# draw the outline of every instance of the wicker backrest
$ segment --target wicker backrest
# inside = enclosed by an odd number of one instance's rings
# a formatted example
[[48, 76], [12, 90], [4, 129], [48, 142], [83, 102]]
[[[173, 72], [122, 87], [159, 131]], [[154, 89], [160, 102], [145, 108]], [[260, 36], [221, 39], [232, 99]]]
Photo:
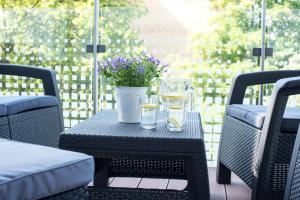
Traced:
[[296, 200], [300, 199], [300, 128], [298, 128], [298, 131], [295, 143], [290, 165], [288, 178], [286, 187], [285, 196], [284, 200]]
[[58, 86], [56, 78], [56, 72], [53, 70], [33, 66], [19, 65], [12, 64], [0, 63], [0, 74], [4, 75], [21, 76], [30, 78], [39, 79], [42, 81], [45, 96], [46, 95], [54, 96], [56, 97], [58, 101], [58, 105], [60, 121], [61, 130], [63, 131], [64, 130], [64, 126], [62, 108], [61, 103]]

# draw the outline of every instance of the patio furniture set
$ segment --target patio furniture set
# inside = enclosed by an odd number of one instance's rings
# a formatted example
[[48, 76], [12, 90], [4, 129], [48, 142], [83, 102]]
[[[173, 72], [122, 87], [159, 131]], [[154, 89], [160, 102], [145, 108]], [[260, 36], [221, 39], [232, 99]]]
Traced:
[[[143, 199], [196, 199], [209, 199], [210, 197], [204, 140], [200, 114], [195, 112], [188, 112], [184, 130], [179, 133], [172, 133], [167, 130], [162, 119], [163, 113], [159, 113], [156, 131], [143, 129], [137, 124], [126, 124], [117, 122], [117, 114], [113, 111], [101, 111], [92, 117], [68, 130], [64, 129], [60, 99], [54, 71], [40, 68], [16, 65], [0, 64], [0, 74], [30, 77], [42, 80], [45, 96], [23, 97], [0, 97], [0, 147], [0, 199], [11, 200], [18, 200], [41, 199], [54, 200]], [[300, 71], [278, 71], [243, 74], [238, 76], [233, 83], [225, 113], [219, 151], [217, 183], [229, 184], [231, 172], [237, 174], [252, 190], [252, 199], [300, 199], [300, 128], [298, 132], [300, 117], [300, 110], [286, 107], [288, 96], [300, 93], [300, 75]], [[116, 176], [185, 179], [189, 182], [187, 186], [183, 191], [171, 190], [120, 188], [108, 188], [108, 178]], [[243, 100], [247, 86], [276, 82], [273, 93], [268, 107], [249, 105], [243, 105]], [[86, 185], [93, 180], [93, 186]]]

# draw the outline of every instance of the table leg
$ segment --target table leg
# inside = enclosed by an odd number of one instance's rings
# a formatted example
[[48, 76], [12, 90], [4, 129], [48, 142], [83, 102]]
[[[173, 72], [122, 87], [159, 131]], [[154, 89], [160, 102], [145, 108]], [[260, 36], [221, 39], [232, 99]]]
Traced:
[[190, 196], [190, 199], [197, 200], [209, 200], [210, 198], [209, 186], [208, 175], [208, 171], [206, 161], [206, 159], [204, 159], [192, 157], [192, 158], [187, 161], [187, 174], [188, 184], [187, 188], [189, 192]]
[[95, 158], [94, 157], [95, 165], [94, 183], [95, 188], [96, 187], [101, 187], [103, 188], [108, 187], [108, 177], [109, 163], [109, 159]]

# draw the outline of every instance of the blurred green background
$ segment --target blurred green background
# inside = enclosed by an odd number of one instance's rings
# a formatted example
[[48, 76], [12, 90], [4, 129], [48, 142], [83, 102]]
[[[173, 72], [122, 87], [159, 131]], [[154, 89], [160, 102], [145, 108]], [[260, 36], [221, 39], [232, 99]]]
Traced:
[[[162, 62], [170, 65], [168, 73], [164, 76], [183, 76], [192, 78], [195, 91], [193, 110], [201, 112], [203, 126], [204, 128], [208, 163], [213, 167], [216, 163], [218, 143], [222, 124], [222, 118], [232, 78], [239, 73], [255, 71], [259, 71], [258, 59], [252, 56], [252, 48], [260, 46], [261, 2], [256, 0], [144, 0], [101, 0], [99, 29], [101, 43], [107, 45], [107, 52], [99, 55], [100, 60], [112, 58], [119, 55], [136, 56], [146, 52], [160, 58]], [[55, 69], [57, 73], [63, 106], [66, 127], [71, 127], [92, 115], [92, 55], [86, 52], [86, 45], [92, 44], [93, 22], [93, 0], [0, 0], [0, 63], [26, 64]], [[266, 70], [299, 69], [300, 65], [300, 2], [296, 0], [267, 0], [267, 19], [266, 46], [274, 49], [274, 56], [266, 59]], [[29, 78], [8, 76], [0, 76], [0, 95], [25, 95], [39, 94], [43, 93], [41, 82]], [[102, 77], [99, 77], [99, 102], [101, 109], [107, 109], [116, 108], [113, 90]], [[258, 87], [249, 87], [244, 103], [258, 103]], [[266, 85], [264, 91], [266, 104], [272, 90], [272, 85]], [[289, 103], [293, 105], [299, 105], [299, 98], [292, 98]]]

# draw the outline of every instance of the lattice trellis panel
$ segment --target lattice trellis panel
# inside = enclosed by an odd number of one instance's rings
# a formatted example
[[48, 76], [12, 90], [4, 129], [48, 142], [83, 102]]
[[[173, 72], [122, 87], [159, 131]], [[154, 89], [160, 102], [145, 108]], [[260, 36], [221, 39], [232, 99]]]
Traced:
[[[91, 43], [92, 8], [79, 9], [31, 9], [1, 10], [0, 23], [0, 62], [26, 64], [49, 68], [56, 70], [60, 89], [66, 127], [70, 127], [92, 115], [92, 63], [90, 57], [86, 52], [86, 45]], [[259, 34], [256, 38], [252, 38], [247, 45], [237, 40], [230, 46], [226, 44], [205, 45], [205, 50], [201, 49], [202, 40], [194, 40], [192, 45], [200, 45], [194, 54], [202, 54], [208, 57], [214, 55], [214, 59], [208, 60], [191, 57], [185, 54], [174, 55], [180, 59], [180, 65], [174, 58], [162, 60], [171, 65], [196, 69], [192, 76], [195, 89], [195, 105], [194, 110], [201, 112], [206, 144], [207, 156], [210, 166], [215, 166], [223, 115], [233, 75], [239, 72], [259, 71], [255, 68], [256, 62], [251, 55], [251, 48], [259, 45], [252, 41], [259, 41]], [[102, 59], [109, 59], [118, 55], [137, 55], [146, 49], [150, 52], [165, 55], [178, 53], [172, 46], [168, 49], [158, 48], [149, 49], [144, 46], [143, 41], [150, 46], [157, 42], [157, 38], [140, 38], [138, 31], [131, 27], [130, 20], [137, 18], [143, 14], [143, 10], [132, 8], [104, 8], [101, 14], [101, 42], [107, 45], [107, 53], [101, 56]], [[268, 69], [276, 69], [286, 67], [296, 69], [299, 65], [299, 41], [299, 12], [290, 11], [288, 15], [278, 12], [273, 13], [268, 35], [269, 45], [275, 48], [275, 52], [280, 49], [279, 54], [274, 53], [276, 58], [268, 59]], [[43, 91], [41, 82], [22, 77], [18, 78], [11, 76], [0, 76], [0, 95], [41, 95]], [[100, 101], [102, 109], [117, 109], [113, 93], [113, 89], [101, 77], [100, 82]], [[248, 87], [244, 103], [254, 104], [258, 102], [258, 86]], [[272, 91], [272, 85], [266, 85], [265, 90], [265, 105]], [[168, 35], [160, 38], [168, 43], [176, 42], [176, 38], [171, 40]], [[288, 36], [292, 36], [292, 41], [285, 41], [286, 30], [291, 30]], [[293, 52], [285, 51], [286, 47], [293, 47]], [[255, 21], [254, 26], [258, 26]], [[256, 12], [252, 15], [256, 16]]]
[[[212, 166], [216, 166], [216, 163], [218, 151], [220, 136], [225, 108], [228, 98], [228, 96], [232, 81], [232, 76], [229, 70], [225, 70], [214, 73], [210, 71], [195, 74], [194, 82], [195, 90], [195, 101], [194, 110], [200, 111], [202, 118], [202, 123], [204, 131], [204, 136], [206, 145], [208, 165]], [[249, 87], [246, 93], [245, 101], [251, 103], [256, 102], [258, 97], [254, 94], [258, 93], [258, 87], [254, 88]]]
[[[0, 62], [6, 63], [23, 64], [31, 65], [53, 69], [57, 72], [57, 78], [59, 86], [63, 109], [63, 113], [66, 127], [70, 127], [92, 115], [92, 72], [90, 54], [86, 54], [86, 45], [90, 44], [91, 24], [90, 12], [91, 8], [87, 9], [29, 9], [1, 10], [0, 21], [5, 22], [0, 24]], [[41, 95], [43, 92], [41, 81], [31, 79], [23, 77], [9, 76], [0, 76], [1, 95]]]
[[[60, 96], [62, 101], [63, 113], [65, 120], [65, 126], [70, 127], [75, 125], [79, 122], [91, 116], [92, 112], [92, 101], [91, 74], [90, 70], [74, 73], [73, 69], [77, 67], [71, 67], [67, 66], [59, 67], [54, 67], [58, 73], [57, 78], [59, 81]], [[43, 87], [41, 81], [34, 79], [22, 77], [10, 76], [4, 75], [6, 76], [0, 76], [1, 81], [0, 86], [1, 89], [0, 96], [17, 95], [43, 95]]]
[[21, 95], [42, 95], [44, 91], [43, 90], [42, 82], [43, 81], [25, 77], [21, 77], [6, 75], [0, 75], [0, 81], [1, 79], [0, 86], [1, 89], [0, 94], [2, 96]]
[[[189, 70], [196, 71], [189, 75], [193, 80], [195, 89], [195, 104], [193, 110], [201, 112], [203, 128], [204, 127], [208, 164], [213, 167], [216, 163], [219, 140], [223, 118], [223, 114], [227, 100], [228, 91], [231, 85], [232, 77], [239, 72], [246, 71], [254, 71], [256, 62], [251, 55], [250, 49], [246, 53], [246, 57], [248, 65], [241, 68], [238, 63], [243, 57], [246, 50], [241, 47], [237, 40], [235, 45], [222, 47], [216, 46], [206, 45], [205, 54], [221, 55], [222, 59], [214, 60], [204, 60], [200, 58], [191, 56], [189, 52], [184, 49], [189, 42], [191, 46], [200, 44], [204, 41], [198, 40], [189, 41], [188, 36], [173, 34], [171, 39], [168, 35], [170, 30], [164, 32], [163, 21], [157, 22], [158, 26], [153, 26], [156, 19], [148, 19], [144, 22], [151, 22], [145, 31], [144, 23], [140, 22], [134, 23], [133, 34], [135, 29], [141, 29], [141, 33], [136, 36], [144, 41], [144, 46], [139, 46], [139, 40], [129, 39], [120, 39], [120, 35], [118, 29], [113, 30], [114, 34], [108, 35], [101, 40], [108, 46], [108, 52], [103, 58], [108, 60], [116, 56], [133, 55], [139, 54], [143, 50], [159, 58], [164, 63], [169, 64], [175, 73], [170, 76], [179, 77], [185, 76]], [[101, 95], [101, 107], [104, 109], [116, 108], [116, 106], [112, 88], [105, 83], [105, 80], [102, 80], [100, 85], [102, 86]], [[103, 18], [112, 16], [115, 13], [123, 14], [129, 10], [111, 9], [103, 10]], [[157, 8], [149, 8], [152, 16], [157, 16], [164, 17], [163, 9]], [[252, 95], [250, 91], [246, 99], [252, 102], [258, 101], [253, 99], [253, 95], [258, 88], [252, 90]], [[122, 21], [117, 19], [108, 24], [112, 28]], [[119, 44], [118, 48], [110, 48], [112, 44]], [[195, 51], [194, 54], [201, 54], [202, 52]], [[248, 45], [252, 46], [253, 40], [251, 40]], [[177, 27], [176, 31], [182, 29], [182, 27]], [[216, 66], [209, 66], [214, 62]], [[165, 26], [170, 27], [166, 24]]]

